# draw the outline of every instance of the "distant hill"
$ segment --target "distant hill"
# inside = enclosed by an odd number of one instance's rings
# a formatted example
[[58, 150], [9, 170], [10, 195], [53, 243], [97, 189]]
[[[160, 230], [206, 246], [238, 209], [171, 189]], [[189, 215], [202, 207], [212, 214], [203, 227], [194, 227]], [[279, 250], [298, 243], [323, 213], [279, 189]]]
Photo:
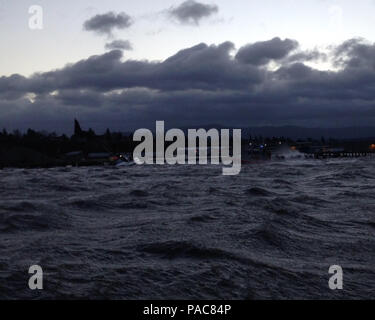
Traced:
[[375, 127], [358, 127], [336, 128], [307, 128], [292, 126], [287, 126], [283, 127], [259, 127], [243, 129], [243, 136], [256, 135], [261, 135], [267, 137], [278, 136], [282, 136], [293, 139], [298, 139], [309, 138], [318, 139], [322, 137], [328, 138], [343, 139], [375, 138]]
[[[241, 128], [243, 138], [246, 138], [250, 136], [276, 137], [280, 137], [282, 136], [286, 138], [297, 139], [307, 139], [305, 138], [319, 139], [322, 137], [326, 138], [345, 139], [350, 139], [375, 138], [375, 127], [357, 127], [335, 128], [309, 128], [294, 126], [283, 126], [281, 127], [267, 126], [257, 127]], [[185, 127], [181, 129], [186, 132], [189, 129], [196, 129], [203, 128], [207, 130], [212, 128], [221, 129], [227, 128], [231, 129], [233, 127], [214, 124], [210, 125]]]

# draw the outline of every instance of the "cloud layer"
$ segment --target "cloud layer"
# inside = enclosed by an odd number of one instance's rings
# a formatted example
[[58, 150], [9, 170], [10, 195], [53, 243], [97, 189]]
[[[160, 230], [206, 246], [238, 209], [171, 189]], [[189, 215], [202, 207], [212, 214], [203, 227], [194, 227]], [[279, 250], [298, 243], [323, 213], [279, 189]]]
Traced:
[[[222, 124], [227, 126], [282, 125], [288, 124], [310, 126], [372, 125], [375, 119], [375, 45], [360, 39], [349, 40], [334, 48], [328, 53], [302, 51], [295, 40], [275, 38], [269, 41], [248, 44], [236, 51], [234, 44], [230, 42], [214, 45], [201, 44], [181, 50], [164, 61], [158, 62], [123, 60], [122, 50], [115, 50], [68, 65], [64, 68], [27, 77], [16, 75], [0, 78], [0, 127], [17, 128], [31, 127], [52, 130], [70, 130], [72, 118], [79, 117], [84, 124], [102, 130], [108, 127], [121, 130], [126, 130], [153, 125], [155, 120], [164, 120], [172, 126]], [[327, 59], [327, 55], [338, 69], [322, 71], [307, 65], [310, 61]], [[266, 66], [272, 62], [273, 68]]]
[[254, 44], [250, 44], [241, 48], [236, 55], [236, 59], [244, 63], [256, 65], [263, 65], [268, 63], [272, 60], [276, 61], [281, 59], [287, 56], [287, 55], [298, 47], [298, 42], [288, 39], [282, 40], [277, 37], [269, 41], [259, 42]]

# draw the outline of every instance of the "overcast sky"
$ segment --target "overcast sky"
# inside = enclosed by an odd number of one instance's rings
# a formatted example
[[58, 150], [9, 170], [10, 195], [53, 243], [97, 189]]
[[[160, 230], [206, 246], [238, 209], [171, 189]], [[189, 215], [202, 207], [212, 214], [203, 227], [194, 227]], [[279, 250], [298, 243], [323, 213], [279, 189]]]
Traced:
[[[169, 0], [78, 0], [72, 1], [40, 0], [36, 2], [25, 0], [0, 0], [0, 126], [10, 129], [31, 127], [50, 130], [69, 131], [73, 117], [79, 117], [84, 125], [103, 130], [107, 127], [122, 130], [148, 126], [155, 120], [165, 120], [176, 126], [218, 123], [232, 125], [284, 125], [323, 126], [372, 125], [375, 114], [374, 100], [375, 72], [374, 24], [375, 0], [230, 0], [177, 1]], [[43, 30], [29, 29], [29, 8], [32, 4], [43, 7]]]

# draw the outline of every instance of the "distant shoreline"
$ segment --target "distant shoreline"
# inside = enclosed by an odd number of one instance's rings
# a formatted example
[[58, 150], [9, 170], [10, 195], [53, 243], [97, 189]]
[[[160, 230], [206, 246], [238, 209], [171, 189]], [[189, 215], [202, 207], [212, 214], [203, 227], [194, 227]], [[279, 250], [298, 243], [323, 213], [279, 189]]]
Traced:
[[[17, 130], [10, 134], [4, 129], [0, 134], [0, 168], [47, 168], [73, 166], [102, 166], [109, 162], [110, 157], [120, 154], [132, 154], [139, 142], [134, 142], [132, 134], [114, 133], [107, 129], [104, 135], [97, 135], [91, 128], [87, 131], [82, 130], [80, 123], [75, 119], [74, 124], [74, 134], [70, 137], [53, 133], [42, 133], [30, 129], [24, 134]], [[242, 150], [246, 154], [250, 147], [265, 147], [262, 152], [273, 149], [280, 144], [290, 147], [303, 153], [329, 155], [329, 152], [335, 152], [339, 149], [346, 153], [362, 153], [375, 152], [375, 138], [358, 138], [346, 139], [324, 138], [324, 130], [346, 130], [344, 129], [322, 129], [322, 135], [316, 134], [320, 138], [292, 139], [285, 135], [272, 135], [271, 127], [263, 127], [267, 135], [256, 133], [261, 128], [243, 129], [242, 134]], [[297, 127], [284, 127], [284, 130], [297, 130]], [[217, 125], [212, 127], [220, 128]]]

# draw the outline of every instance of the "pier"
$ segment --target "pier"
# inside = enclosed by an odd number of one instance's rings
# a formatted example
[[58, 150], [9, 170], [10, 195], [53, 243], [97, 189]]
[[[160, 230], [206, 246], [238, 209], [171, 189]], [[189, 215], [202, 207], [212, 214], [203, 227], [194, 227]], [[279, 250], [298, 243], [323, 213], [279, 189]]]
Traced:
[[373, 152], [366, 152], [362, 151], [364, 152], [318, 152], [310, 154], [305, 154], [306, 159], [307, 158], [322, 159], [333, 158], [357, 158], [370, 157], [374, 157], [375, 153]]

